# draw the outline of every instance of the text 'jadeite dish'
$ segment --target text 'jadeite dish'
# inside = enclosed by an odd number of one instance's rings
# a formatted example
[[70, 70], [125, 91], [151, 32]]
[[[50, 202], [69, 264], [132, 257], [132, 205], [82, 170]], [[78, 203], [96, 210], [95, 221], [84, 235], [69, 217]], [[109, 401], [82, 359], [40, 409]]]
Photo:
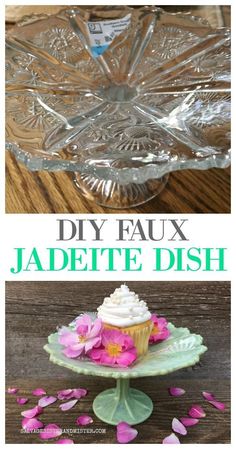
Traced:
[[86, 197], [101, 204], [118, 208], [141, 204], [154, 196], [163, 188], [168, 174], [172, 171], [193, 168], [204, 170], [213, 167], [225, 168], [230, 164], [230, 31], [225, 28], [212, 29], [205, 20], [185, 14], [171, 14], [153, 6], [132, 9], [125, 6], [83, 8], [66, 9], [55, 15], [34, 15], [26, 18], [8, 32], [6, 59], [7, 123], [7, 146], [30, 170], [65, 170], [73, 172], [76, 184]]
[[99, 394], [94, 400], [93, 407], [95, 414], [102, 420], [114, 425], [121, 421], [125, 421], [131, 424], [136, 424], [145, 420], [149, 417], [152, 412], [153, 406], [151, 399], [145, 394], [138, 390], [129, 387], [129, 379], [133, 378], [164, 375], [180, 369], [194, 365], [199, 361], [200, 357], [207, 349], [202, 343], [204, 339], [199, 335], [193, 334], [186, 328], [177, 328], [169, 322], [168, 327], [172, 335], [166, 340], [157, 344], [150, 346], [148, 354], [131, 367], [125, 368], [116, 368], [98, 365], [86, 358], [80, 359], [71, 359], [66, 357], [62, 352], [63, 346], [58, 343], [58, 332], [49, 336], [48, 341], [44, 348], [50, 355], [50, 361], [56, 364], [81, 374], [114, 378], [118, 381], [116, 388], [107, 390]]

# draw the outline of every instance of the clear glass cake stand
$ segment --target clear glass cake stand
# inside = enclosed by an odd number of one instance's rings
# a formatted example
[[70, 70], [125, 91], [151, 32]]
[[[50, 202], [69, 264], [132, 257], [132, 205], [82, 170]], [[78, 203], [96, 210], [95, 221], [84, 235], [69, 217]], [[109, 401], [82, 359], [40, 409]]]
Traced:
[[125, 368], [115, 368], [97, 365], [88, 359], [69, 359], [62, 352], [63, 346], [58, 343], [58, 333], [51, 334], [48, 338], [48, 343], [44, 348], [50, 355], [50, 361], [56, 364], [69, 369], [79, 374], [106, 377], [116, 379], [116, 387], [102, 392], [94, 399], [93, 406], [94, 412], [99, 419], [110, 424], [115, 425], [122, 421], [125, 421], [130, 424], [136, 424], [144, 421], [151, 415], [153, 408], [152, 400], [143, 392], [130, 387], [129, 383], [132, 378], [155, 376], [165, 375], [174, 371], [194, 365], [199, 362], [200, 357], [208, 348], [202, 344], [203, 340], [200, 335], [193, 334], [186, 328], [177, 328], [170, 322], [169, 327], [171, 335], [167, 340], [149, 347], [149, 351], [147, 355], [131, 367]]
[[123, 208], [142, 204], [157, 195], [163, 188], [170, 172], [189, 168], [204, 170], [212, 167], [225, 168], [230, 164], [230, 31], [225, 28], [212, 29], [206, 21], [187, 14], [172, 14], [152, 6], [134, 9], [124, 6], [65, 9], [55, 15], [34, 15], [26, 17], [8, 32], [6, 42], [6, 122], [7, 148], [31, 170], [64, 171], [71, 172], [75, 183], [81, 193], [91, 200], [108, 207]]

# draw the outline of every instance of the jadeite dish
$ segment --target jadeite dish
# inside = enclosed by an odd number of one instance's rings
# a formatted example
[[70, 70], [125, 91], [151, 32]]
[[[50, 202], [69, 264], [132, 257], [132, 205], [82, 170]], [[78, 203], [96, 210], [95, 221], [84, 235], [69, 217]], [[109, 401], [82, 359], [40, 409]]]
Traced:
[[171, 14], [153, 6], [134, 8], [113, 5], [83, 9], [76, 7], [65, 9], [55, 15], [33, 15], [27, 17], [7, 33], [6, 68], [6, 124], [7, 148], [31, 170], [64, 171], [72, 172], [74, 180], [81, 193], [91, 200], [103, 205], [117, 208], [133, 206], [143, 203], [157, 195], [165, 185], [169, 172], [191, 168], [205, 170], [212, 167], [225, 168], [230, 164], [230, 33], [228, 28], [213, 29], [205, 20], [186, 14]]
[[129, 387], [129, 380], [133, 378], [165, 375], [174, 371], [194, 365], [199, 362], [200, 357], [208, 348], [202, 344], [204, 339], [199, 335], [193, 334], [186, 328], [176, 328], [172, 323], [168, 325], [171, 335], [167, 340], [149, 347], [148, 354], [130, 368], [115, 368], [98, 365], [87, 359], [68, 359], [62, 352], [63, 346], [58, 343], [58, 333], [51, 334], [48, 338], [48, 344], [43, 348], [50, 354], [50, 361], [56, 364], [69, 369], [79, 374], [107, 377], [116, 379], [117, 383], [116, 388], [106, 390], [98, 395], [93, 402], [93, 409], [95, 414], [103, 421], [115, 425], [121, 421], [125, 421], [131, 424], [135, 424], [145, 421], [150, 415], [153, 409], [153, 405], [151, 399], [147, 395], [140, 391]]

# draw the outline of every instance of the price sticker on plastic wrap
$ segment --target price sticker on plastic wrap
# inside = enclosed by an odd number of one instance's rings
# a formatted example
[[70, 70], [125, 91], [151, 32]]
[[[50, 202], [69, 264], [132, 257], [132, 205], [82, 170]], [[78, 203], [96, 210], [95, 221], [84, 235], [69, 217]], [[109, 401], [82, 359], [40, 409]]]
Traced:
[[88, 22], [87, 25], [90, 41], [91, 49], [94, 56], [97, 57], [104, 53], [104, 52], [118, 35], [120, 35], [130, 24], [131, 18], [131, 14], [129, 14], [124, 17], [120, 19], [103, 21], [92, 22], [92, 21]]

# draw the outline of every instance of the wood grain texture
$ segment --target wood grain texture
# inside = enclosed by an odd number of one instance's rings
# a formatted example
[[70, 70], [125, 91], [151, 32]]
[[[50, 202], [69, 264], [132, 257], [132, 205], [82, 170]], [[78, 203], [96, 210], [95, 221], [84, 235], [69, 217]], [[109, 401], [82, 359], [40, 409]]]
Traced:
[[[13, 155], [7, 153], [6, 158], [6, 213], [108, 213], [106, 214], [118, 213], [115, 209], [104, 208], [92, 202], [87, 201], [78, 191], [73, 182], [72, 177], [69, 173], [61, 172], [57, 173], [35, 172], [31, 172], [24, 166], [20, 163], [16, 161]], [[119, 213], [125, 214], [130, 213], [230, 213], [230, 190], [231, 186], [230, 177], [230, 169], [211, 169], [206, 171], [190, 170], [186, 170], [179, 172], [175, 172], [170, 175], [169, 180], [163, 191], [151, 201], [139, 207], [119, 210]]]
[[[186, 416], [188, 410], [192, 404], [197, 402], [204, 407], [207, 416], [196, 426], [189, 428], [187, 436], [180, 437], [181, 443], [185, 444], [198, 443], [210, 444], [230, 443], [230, 404], [229, 381], [224, 380], [219, 383], [214, 380], [207, 379], [201, 380], [183, 380], [175, 382], [175, 386], [180, 386], [186, 390], [186, 394], [180, 398], [170, 397], [167, 390], [174, 383], [169, 379], [162, 379], [150, 378], [133, 380], [132, 386], [145, 392], [153, 399], [154, 409], [150, 418], [142, 424], [134, 426], [138, 431], [138, 436], [133, 442], [139, 444], [151, 443], [160, 444], [164, 438], [171, 433], [171, 424], [173, 417]], [[56, 423], [64, 429], [71, 429], [75, 431], [79, 427], [75, 425], [76, 417], [84, 413], [89, 414], [93, 419], [93, 423], [83, 431], [92, 432], [70, 435], [64, 433], [63, 438], [73, 438], [75, 443], [94, 444], [116, 443], [116, 431], [115, 427], [103, 423], [93, 414], [92, 403], [96, 395], [105, 389], [115, 386], [110, 379], [100, 379], [96, 382], [90, 377], [67, 381], [66, 387], [71, 388], [85, 387], [89, 389], [89, 394], [78, 403], [74, 408], [67, 412], [60, 412], [59, 407], [59, 401], [48, 407], [40, 417], [45, 424]], [[22, 396], [31, 398], [27, 406], [21, 407], [17, 405], [15, 396], [7, 395], [6, 408], [6, 417], [7, 421], [6, 432], [6, 444], [34, 444], [40, 443], [39, 436], [21, 433], [21, 411], [36, 405], [38, 400], [30, 393], [39, 386], [46, 388], [47, 394], [54, 394], [61, 389], [65, 389], [65, 381], [56, 379], [45, 379], [44, 381], [21, 378], [16, 378], [13, 384], [21, 387], [20, 392]], [[225, 402], [227, 407], [223, 414], [206, 403], [201, 396], [202, 389], [213, 391], [219, 399]]]
[[[148, 421], [138, 426], [139, 434], [137, 443], [159, 443], [171, 430], [172, 417], [185, 415], [189, 406], [194, 402], [205, 403], [201, 398], [201, 390], [213, 391], [219, 399], [228, 403], [227, 411], [222, 413], [206, 405], [207, 418], [196, 428], [191, 429], [188, 436], [183, 439], [182, 443], [228, 443], [230, 438], [229, 402], [230, 398], [230, 283], [226, 282], [129, 282], [129, 287], [138, 293], [142, 299], [147, 301], [150, 309], [164, 315], [177, 326], [188, 326], [193, 332], [202, 334], [209, 351], [201, 358], [201, 363], [195, 367], [178, 371], [162, 378], [136, 379], [131, 384], [149, 394], [154, 402], [154, 413]], [[57, 412], [57, 405], [48, 408], [44, 418], [45, 422], [56, 422], [66, 427], [73, 427], [76, 416], [83, 412], [91, 413], [94, 418], [93, 428], [105, 428], [107, 433], [98, 435], [84, 434], [75, 437], [75, 442], [92, 443], [115, 443], [114, 429], [98, 421], [91, 412], [92, 401], [97, 393], [112, 385], [114, 381], [100, 378], [96, 379], [77, 375], [71, 371], [52, 364], [43, 348], [49, 334], [55, 330], [58, 325], [67, 324], [78, 314], [83, 311], [96, 309], [106, 295], [110, 294], [121, 283], [113, 282], [6, 282], [6, 370], [7, 386], [19, 386], [23, 397], [38, 386], [45, 387], [49, 395], [60, 389], [80, 386], [89, 387], [90, 394], [74, 409], [66, 413]], [[6, 437], [8, 443], [29, 443], [38, 442], [37, 436], [19, 434], [20, 422], [20, 410], [13, 397], [7, 394], [7, 428]], [[187, 392], [180, 400], [168, 397], [167, 386], [176, 385], [185, 388]], [[35, 399], [30, 401], [32, 405], [36, 403]]]

